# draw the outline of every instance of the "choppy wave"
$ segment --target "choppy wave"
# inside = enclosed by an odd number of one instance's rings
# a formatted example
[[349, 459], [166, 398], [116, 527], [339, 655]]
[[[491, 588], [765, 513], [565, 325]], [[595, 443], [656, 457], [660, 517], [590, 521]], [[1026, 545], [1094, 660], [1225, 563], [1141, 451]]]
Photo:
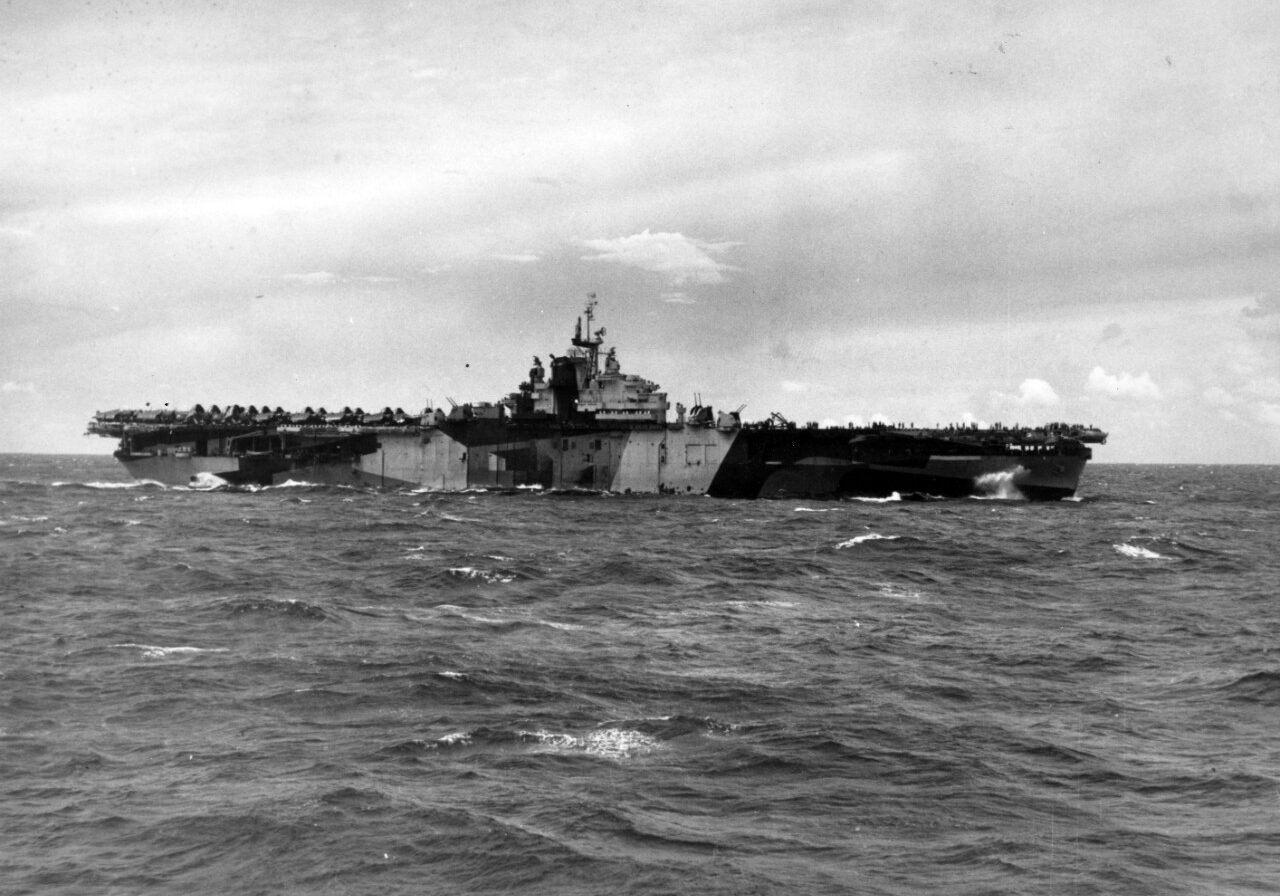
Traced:
[[1280, 685], [1276, 654], [1280, 478], [1273, 469], [1089, 467], [1078, 505], [897, 499], [866, 501], [585, 500], [512, 491], [463, 495], [296, 485], [228, 498], [112, 480], [115, 461], [101, 463], [51, 461], [21, 484], [0, 486], [0, 536], [6, 540], [5, 625], [0, 627], [1, 826], [7, 833], [4, 878], [15, 892], [415, 892], [425, 887], [449, 892], [834, 893], [856, 891], [922, 894], [1080, 892], [1214, 892], [1224, 884], [1267, 892], [1278, 772], [1269, 758]]
[[1280, 705], [1280, 669], [1269, 669], [1241, 676], [1222, 688], [1228, 699], [1274, 707]]
[[452, 576], [463, 579], [478, 580], [492, 584], [505, 584], [515, 581], [516, 576], [504, 572], [482, 569], [468, 566], [448, 568], [447, 573]]
[[329, 619], [329, 613], [320, 605], [297, 598], [278, 599], [264, 598], [250, 598], [233, 600], [229, 605], [229, 609], [232, 614], [242, 615], [247, 614], [295, 618], [318, 621]]
[[80, 489], [104, 491], [129, 490], [164, 490], [167, 486], [154, 480], [118, 481], [93, 481], [81, 482], [60, 480], [50, 483], [51, 487], [62, 489]]

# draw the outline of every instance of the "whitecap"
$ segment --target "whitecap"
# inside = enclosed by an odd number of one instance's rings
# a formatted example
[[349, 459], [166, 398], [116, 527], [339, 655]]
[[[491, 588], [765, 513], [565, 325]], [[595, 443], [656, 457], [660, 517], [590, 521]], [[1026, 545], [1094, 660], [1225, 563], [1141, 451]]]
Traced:
[[927, 599], [925, 593], [917, 589], [905, 587], [891, 583], [879, 583], [877, 589], [879, 594], [887, 598], [894, 599], [914, 601], [923, 601]]
[[537, 624], [559, 630], [566, 631], [577, 631], [582, 630], [584, 626], [575, 624], [555, 622], [544, 620], [536, 620]]
[[652, 737], [634, 729], [602, 728], [588, 733], [581, 737], [565, 733], [555, 733], [542, 730], [531, 732], [522, 730], [518, 733], [520, 737], [535, 741], [543, 750], [559, 752], [579, 752], [612, 759], [623, 759], [652, 752], [661, 747], [661, 743]]
[[833, 508], [811, 508], [802, 506], [800, 507], [796, 507], [793, 512], [802, 513], [823, 513], [830, 512]]
[[625, 729], [607, 728], [591, 732], [585, 737], [585, 749], [587, 753], [618, 759], [649, 753], [659, 748], [661, 744], [652, 737], [634, 729]]
[[774, 608], [791, 609], [797, 606], [795, 602], [779, 600], [729, 600], [723, 602], [721, 605], [738, 609]]
[[441, 677], [456, 681], [465, 680], [466, 676], [465, 673], [454, 671], [449, 671], [447, 670], [436, 673]]
[[900, 494], [895, 491], [890, 496], [884, 497], [876, 497], [854, 496], [848, 499], [855, 501], [866, 503], [879, 503], [900, 502], [902, 499]]
[[541, 729], [536, 731], [519, 730], [517, 733], [520, 738], [533, 741], [542, 746], [551, 748], [572, 749], [579, 747], [582, 742], [577, 738], [568, 734], [549, 732]]
[[1136, 559], [1147, 559], [1151, 560], [1172, 559], [1149, 549], [1136, 545], [1125, 543], [1113, 545], [1113, 548], [1119, 553], [1125, 556]]
[[515, 577], [511, 575], [472, 567], [447, 568], [448, 574], [458, 577], [476, 579], [491, 583], [511, 583]]
[[438, 738], [436, 742], [441, 745], [448, 746], [464, 746], [471, 744], [471, 737], [469, 733], [463, 732], [454, 732]]
[[850, 548], [869, 541], [884, 540], [897, 540], [901, 536], [893, 535], [882, 535], [875, 532], [861, 535], [837, 544], [836, 549]]
[[228, 648], [202, 648], [191, 646], [181, 646], [167, 647], [129, 642], [111, 645], [112, 648], [140, 650], [143, 657], [150, 659], [159, 659], [178, 654], [223, 653], [229, 652]]

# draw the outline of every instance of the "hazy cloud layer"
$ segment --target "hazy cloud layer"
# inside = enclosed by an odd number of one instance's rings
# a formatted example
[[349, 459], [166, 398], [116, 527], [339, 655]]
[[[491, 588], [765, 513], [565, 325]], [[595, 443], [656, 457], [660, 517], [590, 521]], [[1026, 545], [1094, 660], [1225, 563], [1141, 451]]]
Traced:
[[1272, 2], [1079, 2], [1051, 5], [660, 3], [615, 8], [576, 2], [267, 4], [233, 0], [217, 5], [24, 3], [8, 11], [0, 70], [9, 125], [0, 132], [0, 384], [0, 450], [103, 450], [110, 444], [79, 438], [91, 410], [149, 401], [395, 405], [499, 397], [520, 381], [531, 353], [561, 350], [585, 293], [594, 292], [626, 369], [656, 379], [687, 403], [692, 392], [760, 417], [775, 409], [799, 420], [1083, 419], [1114, 431], [1101, 459], [1280, 461], [1280, 293], [1280, 168], [1274, 162], [1280, 139], [1280, 19]]

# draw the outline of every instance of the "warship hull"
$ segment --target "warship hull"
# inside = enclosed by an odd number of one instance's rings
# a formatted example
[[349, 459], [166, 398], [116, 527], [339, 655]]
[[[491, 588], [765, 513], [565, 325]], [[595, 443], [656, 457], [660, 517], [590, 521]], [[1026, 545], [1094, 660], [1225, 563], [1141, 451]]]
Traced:
[[700, 494], [728, 498], [939, 496], [943, 497], [982, 496], [1060, 499], [1074, 495], [1086, 458], [1051, 454], [974, 454], [970, 445], [954, 446], [965, 453], [933, 454], [911, 458], [868, 457], [855, 449], [862, 430], [843, 428], [785, 430], [740, 428], [729, 431], [685, 426], [634, 430], [562, 428], [536, 435], [514, 427], [471, 427], [463, 425], [366, 433], [370, 438], [353, 443], [350, 432], [320, 429], [307, 433], [313, 444], [326, 439], [349, 446], [321, 460], [311, 454], [293, 455], [286, 450], [236, 456], [198, 456], [191, 454], [200, 433], [173, 433], [174, 441], [152, 446], [151, 453], [126, 453], [119, 458], [132, 477], [178, 487], [220, 481], [236, 485], [280, 485], [291, 482], [360, 487], [444, 490], [533, 488], [639, 494]]
[[594, 297], [576, 327], [568, 353], [551, 357], [550, 372], [535, 355], [527, 381], [496, 403], [452, 404], [451, 411], [427, 408], [417, 417], [389, 408], [374, 414], [348, 408], [333, 414], [309, 408], [299, 413], [236, 405], [176, 411], [151, 409], [97, 412], [88, 433], [120, 439], [116, 455], [134, 478], [176, 486], [215, 484], [266, 486], [295, 482], [361, 487], [447, 490], [532, 488], [638, 494], [693, 494], [727, 498], [939, 496], [989, 495], [1057, 500], [1073, 495], [1094, 443], [1105, 443], [1106, 433], [1076, 424], [1055, 423], [1033, 428], [963, 424], [921, 430], [887, 423], [863, 427], [798, 426], [775, 413], [763, 422], [743, 423], [738, 411], [716, 413], [698, 399], [690, 410], [677, 402], [672, 422], [666, 394], [643, 377], [623, 373], [613, 348], [602, 358], [603, 330], [591, 330]]

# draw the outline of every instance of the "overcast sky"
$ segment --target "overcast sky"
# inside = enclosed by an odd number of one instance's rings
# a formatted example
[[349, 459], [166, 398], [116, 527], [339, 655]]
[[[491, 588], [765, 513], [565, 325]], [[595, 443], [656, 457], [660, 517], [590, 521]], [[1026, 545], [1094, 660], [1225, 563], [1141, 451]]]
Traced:
[[805, 421], [1084, 421], [1113, 433], [1099, 461], [1280, 463], [1280, 3], [1260, 2], [851, 3], [345, 2], [133, 2], [13, 0], [0, 7], [0, 451], [110, 452], [112, 442], [81, 435], [93, 410], [167, 403], [404, 406], [499, 398], [520, 383], [534, 354], [562, 353], [589, 291], [625, 371], [656, 380], [677, 400]]

